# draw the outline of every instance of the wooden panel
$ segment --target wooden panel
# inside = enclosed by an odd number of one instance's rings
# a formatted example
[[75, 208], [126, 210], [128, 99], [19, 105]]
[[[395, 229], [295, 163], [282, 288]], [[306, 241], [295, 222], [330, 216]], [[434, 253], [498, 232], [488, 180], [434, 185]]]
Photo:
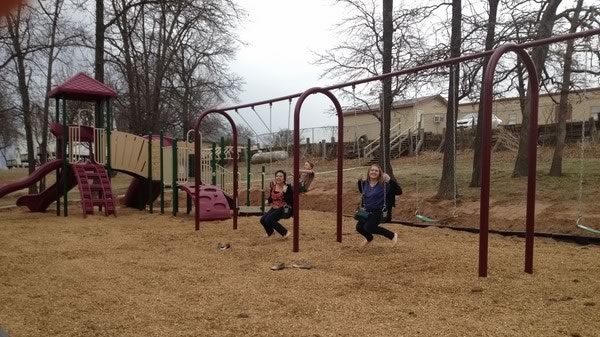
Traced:
[[163, 156], [164, 178], [164, 184], [170, 186], [171, 186], [172, 182], [173, 167], [172, 160], [172, 148], [173, 147], [169, 146], [163, 148]]
[[116, 131], [113, 131], [111, 135], [111, 165], [114, 169], [133, 173], [147, 178], [147, 173], [146, 162], [148, 158], [147, 147], [148, 141], [141, 137], [128, 133]]

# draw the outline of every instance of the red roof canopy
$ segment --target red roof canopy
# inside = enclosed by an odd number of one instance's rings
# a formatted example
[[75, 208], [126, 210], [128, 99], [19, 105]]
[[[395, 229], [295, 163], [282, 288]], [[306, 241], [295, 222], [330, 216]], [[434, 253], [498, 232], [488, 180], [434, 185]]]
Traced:
[[74, 100], [93, 101], [104, 98], [111, 97], [116, 97], [117, 93], [111, 88], [103, 83], [96, 80], [85, 73], [82, 72], [75, 75], [53, 89], [48, 93], [48, 97], [63, 97], [67, 99]]

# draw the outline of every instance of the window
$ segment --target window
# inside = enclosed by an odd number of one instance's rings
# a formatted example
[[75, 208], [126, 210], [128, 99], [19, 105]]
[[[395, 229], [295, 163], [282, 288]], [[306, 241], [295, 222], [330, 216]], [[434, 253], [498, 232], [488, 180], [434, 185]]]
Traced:
[[434, 115], [434, 123], [443, 123], [444, 121], [444, 116], [442, 115]]
[[595, 121], [597, 121], [599, 120], [600, 110], [600, 106], [592, 106], [591, 109], [591, 114]]
[[508, 123], [509, 125], [513, 125], [517, 124], [517, 113], [515, 112], [510, 112], [509, 114], [509, 118]]

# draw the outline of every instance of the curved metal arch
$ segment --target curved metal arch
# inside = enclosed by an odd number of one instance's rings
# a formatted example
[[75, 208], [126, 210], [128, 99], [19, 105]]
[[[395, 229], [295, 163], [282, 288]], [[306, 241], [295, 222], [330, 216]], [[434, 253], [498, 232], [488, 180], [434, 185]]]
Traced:
[[293, 217], [293, 252], [299, 252], [299, 191], [300, 185], [299, 181], [300, 173], [300, 151], [299, 147], [300, 143], [300, 112], [303, 104], [307, 97], [313, 94], [321, 93], [328, 97], [334, 105], [338, 118], [338, 135], [337, 158], [337, 182], [336, 231], [337, 242], [342, 242], [342, 202], [343, 170], [343, 156], [344, 152], [343, 141], [343, 114], [341, 106], [338, 100], [329, 90], [319, 87], [313, 87], [303, 92], [296, 103], [294, 110], [294, 134], [293, 139], [294, 143], [293, 148], [294, 153], [293, 176], [293, 192], [294, 198]]
[[[230, 123], [232, 130], [233, 152], [232, 156], [233, 164], [233, 198], [234, 202], [233, 217], [233, 229], [237, 231], [238, 213], [238, 150], [237, 129], [236, 125], [231, 116], [226, 113], [222, 110], [212, 109], [204, 112], [199, 116], [195, 124], [194, 131], [195, 154], [194, 159], [194, 168], [195, 180], [194, 184], [196, 195], [198, 196], [198, 191], [200, 190], [201, 170], [201, 145], [197, 138], [199, 132], [199, 128], [202, 121], [207, 115], [214, 113], [224, 116]], [[195, 214], [195, 230], [198, 231], [200, 224], [200, 212], [199, 214], [200, 203], [199, 198], [196, 197], [194, 202]]]
[[535, 218], [536, 165], [539, 97], [539, 82], [536, 68], [531, 57], [521, 46], [510, 43], [497, 48], [490, 57], [484, 78], [483, 89], [483, 109], [481, 173], [480, 214], [480, 236], [479, 277], [487, 277], [488, 238], [489, 222], [490, 171], [491, 152], [492, 115], [493, 81], [496, 67], [501, 57], [508, 52], [515, 52], [525, 65], [529, 76], [528, 89], [530, 95], [529, 100], [528, 151], [528, 177], [526, 223], [525, 272], [533, 273], [533, 249]]

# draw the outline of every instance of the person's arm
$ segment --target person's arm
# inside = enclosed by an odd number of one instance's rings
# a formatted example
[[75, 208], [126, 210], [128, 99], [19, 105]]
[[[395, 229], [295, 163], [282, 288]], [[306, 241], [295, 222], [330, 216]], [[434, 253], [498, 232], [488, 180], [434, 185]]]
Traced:
[[357, 184], [359, 193], [363, 194], [363, 182], [362, 178], [359, 178]]
[[302, 173], [309, 173], [314, 174], [314, 172], [315, 171], [311, 170], [300, 169], [299, 172]]
[[273, 200], [272, 199], [272, 193], [274, 185], [274, 184], [272, 181], [270, 184], [270, 188], [267, 200], [267, 205], [268, 205], [272, 204]]
[[287, 204], [291, 207], [293, 207], [293, 190], [291, 184], [286, 184], [287, 188], [285, 192], [284, 193], [284, 199], [286, 203]]
[[390, 192], [394, 194], [395, 195], [402, 195], [403, 192], [401, 187], [398, 182], [394, 179], [390, 179], [389, 183], [390, 185]]

